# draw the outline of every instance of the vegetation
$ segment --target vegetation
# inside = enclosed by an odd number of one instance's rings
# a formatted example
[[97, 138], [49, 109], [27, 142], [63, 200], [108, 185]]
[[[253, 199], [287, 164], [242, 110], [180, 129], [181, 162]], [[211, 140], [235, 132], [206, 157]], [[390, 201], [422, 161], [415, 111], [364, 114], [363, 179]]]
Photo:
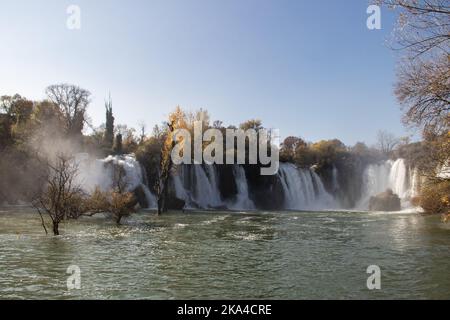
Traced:
[[[67, 84], [55, 84], [45, 89], [47, 99], [40, 101], [31, 101], [18, 94], [0, 97], [0, 176], [0, 202], [33, 201], [41, 216], [47, 215], [51, 220], [54, 235], [59, 233], [58, 225], [61, 221], [104, 211], [110, 212], [117, 223], [134, 209], [135, 199], [122, 185], [120, 171], [112, 190], [96, 190], [90, 195], [84, 194], [74, 181], [77, 170], [70, 156], [76, 152], [86, 152], [100, 156], [113, 154], [135, 153], [137, 158], [143, 165], [150, 181], [156, 181], [153, 190], [157, 195], [159, 213], [166, 211], [169, 198], [169, 178], [175, 167], [170, 156], [175, 145], [174, 134], [177, 129], [186, 129], [192, 134], [194, 130], [194, 121], [201, 121], [205, 130], [215, 128], [225, 133], [226, 128], [220, 120], [211, 123], [208, 111], [202, 110], [190, 114], [178, 107], [169, 115], [168, 122], [155, 127], [151, 135], [146, 135], [145, 124], [140, 125], [138, 136], [135, 129], [114, 122], [111, 96], [105, 103], [106, 115], [105, 124], [96, 129], [91, 126], [87, 112], [92, 93], [75, 85]], [[345, 192], [357, 197], [359, 191], [349, 181], [360, 179], [365, 164], [391, 158], [404, 157], [411, 166], [419, 169], [426, 181], [417, 202], [429, 213], [450, 213], [450, 165], [449, 161], [450, 147], [450, 52], [450, 9], [444, 0], [374, 0], [399, 12], [399, 24], [394, 33], [392, 47], [402, 53], [398, 66], [398, 74], [395, 93], [404, 113], [404, 124], [421, 129], [423, 141], [412, 143], [406, 138], [398, 138], [384, 131], [379, 131], [376, 146], [370, 147], [360, 142], [352, 146], [347, 146], [337, 139], [309, 142], [299, 137], [287, 137], [281, 145], [280, 160], [293, 163], [300, 167], [313, 167], [326, 182], [333, 178], [333, 168], [339, 168], [341, 184], [350, 189]], [[263, 128], [261, 120], [253, 119], [238, 125], [242, 130]], [[236, 151], [223, 149], [224, 157], [231, 152]], [[202, 142], [203, 149], [213, 142]], [[86, 134], [85, 128], [91, 129], [91, 133]], [[195, 141], [184, 141], [193, 145]]]
[[450, 213], [450, 207], [448, 197], [450, 186], [449, 150], [450, 138], [450, 9], [447, 1], [439, 0], [379, 0], [378, 2], [398, 11], [399, 15], [398, 27], [394, 33], [393, 47], [403, 53], [398, 66], [398, 78], [395, 89], [395, 93], [404, 111], [404, 124], [422, 129], [424, 142], [411, 148], [421, 151], [422, 157], [413, 156], [421, 169], [421, 174], [427, 178], [426, 186], [422, 191], [420, 203], [427, 212], [443, 212]]

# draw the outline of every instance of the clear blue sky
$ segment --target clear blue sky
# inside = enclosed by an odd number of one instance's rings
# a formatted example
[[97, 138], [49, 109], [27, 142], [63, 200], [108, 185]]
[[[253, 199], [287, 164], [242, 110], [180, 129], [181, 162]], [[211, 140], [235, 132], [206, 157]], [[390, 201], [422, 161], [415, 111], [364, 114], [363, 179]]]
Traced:
[[[382, 9], [382, 30], [369, 31], [366, 26], [368, 0], [325, 1], [287, 0], [162, 0], [154, 1], [70, 0], [3, 0], [0, 5], [0, 95], [19, 93], [31, 99], [43, 99], [46, 85], [64, 82], [78, 84], [93, 93], [89, 114], [96, 126], [104, 122], [104, 100], [111, 91], [116, 122], [136, 126], [144, 120], [150, 129], [167, 117], [168, 111], [179, 105], [190, 110], [206, 108], [214, 119], [220, 119], [226, 124], [237, 124], [251, 118], [260, 118], [266, 127], [279, 128], [281, 136], [298, 135], [310, 141], [337, 137], [349, 145], [361, 140], [373, 144], [378, 129], [384, 129], [399, 135], [405, 135], [399, 108], [393, 95], [393, 85], [395, 81], [395, 54], [386, 47], [386, 40], [392, 29], [394, 20], [391, 12]], [[67, 8], [71, 3], [81, 7], [81, 30], [66, 29]]]

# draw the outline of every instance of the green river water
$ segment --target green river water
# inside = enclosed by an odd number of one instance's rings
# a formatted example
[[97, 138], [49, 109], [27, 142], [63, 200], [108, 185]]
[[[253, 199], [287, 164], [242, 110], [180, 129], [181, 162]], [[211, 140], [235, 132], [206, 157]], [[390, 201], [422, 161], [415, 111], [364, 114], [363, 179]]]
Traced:
[[[39, 216], [31, 209], [23, 207], [0, 208], [0, 299], [335, 299], [450, 299], [450, 224], [441, 223], [439, 216], [424, 216], [413, 213], [303, 212], [208, 212], [172, 213], [159, 217], [150, 212], [140, 212], [124, 220], [123, 225], [117, 226], [101, 215], [63, 224], [60, 229], [62, 235], [58, 237], [46, 236], [40, 224]], [[378, 265], [381, 269], [381, 289], [370, 291], [365, 282], [369, 276], [366, 272], [368, 265]], [[67, 289], [67, 268], [71, 265], [79, 266], [81, 273], [81, 290]]]

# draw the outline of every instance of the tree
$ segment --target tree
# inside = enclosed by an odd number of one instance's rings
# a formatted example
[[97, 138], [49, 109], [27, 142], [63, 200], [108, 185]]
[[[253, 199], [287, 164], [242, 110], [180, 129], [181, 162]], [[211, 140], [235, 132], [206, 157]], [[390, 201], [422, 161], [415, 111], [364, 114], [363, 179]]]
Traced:
[[64, 121], [66, 134], [72, 137], [81, 136], [86, 116], [86, 111], [90, 101], [90, 92], [75, 85], [67, 84], [58, 84], [47, 87], [46, 93], [50, 101], [56, 105], [61, 111]]
[[34, 199], [33, 204], [37, 210], [41, 218], [43, 229], [47, 232], [43, 216], [44, 213], [52, 220], [52, 228], [54, 235], [59, 235], [59, 225], [61, 221], [73, 218], [74, 219], [78, 218], [80, 214], [84, 211], [83, 206], [83, 198], [84, 194], [81, 188], [76, 182], [76, 178], [78, 167], [74, 162], [72, 157], [63, 154], [59, 154], [53, 164], [48, 161], [47, 166], [48, 171], [45, 178], [45, 182], [44, 190]]
[[0, 96], [0, 109], [6, 114], [14, 121], [16, 125], [26, 122], [30, 117], [32, 113], [33, 109], [33, 102], [25, 98], [18, 94], [13, 95], [15, 96]]
[[142, 144], [145, 140], [146, 136], [146, 127], [147, 129], [145, 122], [144, 123], [143, 121], [139, 123], [140, 135], [140, 142], [138, 143]]
[[182, 128], [187, 128], [186, 115], [184, 111], [178, 106], [173, 112], [169, 114], [169, 120], [167, 124], [167, 128], [165, 137], [161, 147], [159, 169], [159, 176], [156, 182], [157, 201], [158, 211], [158, 215], [167, 210], [167, 201], [169, 189], [169, 180], [173, 167], [173, 162], [171, 157], [171, 153], [176, 144], [174, 137], [175, 130]]
[[448, 190], [450, 190], [450, 175], [441, 173], [448, 168], [450, 149], [450, 107], [450, 8], [448, 0], [379, 0], [379, 1], [399, 11], [399, 18], [394, 40], [396, 47], [405, 53], [399, 67], [395, 93], [404, 111], [404, 123], [422, 129], [424, 139], [423, 146], [426, 151], [426, 157], [421, 161], [422, 165], [421, 175], [426, 177], [426, 183], [421, 192], [420, 203], [426, 212], [438, 212], [450, 210], [450, 204], [448, 200]]
[[114, 153], [119, 155], [122, 154], [123, 154], [123, 147], [122, 140], [122, 136], [119, 132], [116, 136], [115, 140], [114, 149]]
[[377, 148], [386, 156], [390, 154], [398, 144], [399, 143], [399, 139], [394, 136], [393, 134], [388, 132], [384, 130], [380, 130], [377, 134]]
[[239, 128], [245, 131], [249, 129], [253, 129], [257, 131], [261, 129], [262, 129], [262, 121], [258, 119], [251, 119], [239, 125]]
[[399, 11], [398, 26], [394, 35], [394, 49], [404, 51], [404, 57], [401, 61], [399, 68], [395, 92], [404, 112], [404, 122], [409, 125], [413, 125], [428, 130], [432, 129], [441, 134], [449, 130], [450, 82], [450, 7], [447, 0], [379, 0], [378, 2], [386, 5]]
[[111, 149], [113, 147], [114, 139], [114, 118], [112, 110], [112, 103], [111, 96], [109, 96], [109, 100], [105, 101], [106, 117], [105, 129], [104, 138], [104, 144], [107, 148]]
[[434, 60], [420, 60], [403, 64], [398, 72], [398, 81], [395, 92], [400, 103], [405, 111], [404, 116], [404, 120], [405, 124], [411, 125], [424, 128], [428, 130], [433, 129], [437, 133], [443, 133], [449, 129], [450, 119], [450, 55]]
[[290, 136], [286, 138], [285, 139], [281, 145], [280, 154], [280, 158], [284, 161], [289, 161], [289, 162], [293, 161], [296, 153], [296, 151], [301, 145], [306, 146], [307, 146], [306, 142], [302, 139], [298, 137]]
[[449, 54], [450, 28], [449, 20], [450, 12], [450, 7], [447, 0], [377, 0], [376, 3], [383, 4], [392, 9], [398, 10], [399, 17], [393, 40], [393, 48], [397, 50], [406, 50], [409, 57], [413, 59], [425, 54], [432, 54], [434, 50], [444, 54]]
[[100, 188], [96, 188], [90, 197], [86, 201], [86, 207], [90, 214], [88, 215], [93, 215], [100, 212], [111, 213], [112, 217], [116, 224], [120, 224], [122, 218], [128, 216], [133, 212], [137, 201], [132, 193], [127, 191], [128, 185], [125, 178], [126, 174], [124, 168], [121, 166], [115, 166], [113, 170], [113, 185], [111, 189], [107, 191], [101, 191]]

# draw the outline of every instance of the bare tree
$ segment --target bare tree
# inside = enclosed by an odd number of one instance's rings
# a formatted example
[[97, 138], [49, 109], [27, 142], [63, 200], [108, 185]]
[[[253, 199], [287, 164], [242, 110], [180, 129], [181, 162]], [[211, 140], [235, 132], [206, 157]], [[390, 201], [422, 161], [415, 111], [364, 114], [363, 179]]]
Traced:
[[395, 92], [404, 112], [404, 122], [409, 125], [413, 125], [423, 128], [428, 131], [433, 130], [439, 134], [445, 134], [449, 127], [450, 95], [450, 6], [448, 0], [377, 0], [376, 2], [384, 4], [398, 11], [399, 15], [398, 24], [393, 34], [394, 48], [405, 53], [398, 70], [398, 79]]
[[44, 221], [43, 214], [47, 215], [52, 220], [52, 228], [54, 235], [59, 235], [59, 224], [64, 220], [77, 218], [84, 212], [83, 203], [84, 194], [81, 188], [75, 181], [78, 171], [78, 167], [71, 157], [62, 154], [57, 156], [54, 163], [47, 163], [48, 172], [46, 176], [44, 190], [33, 200], [33, 205], [37, 210], [41, 218], [42, 224], [47, 234], [47, 230]]
[[386, 155], [389, 155], [399, 143], [399, 139], [394, 136], [393, 134], [383, 130], [380, 130], [377, 134], [377, 147], [380, 151]]
[[75, 85], [65, 84], [58, 84], [47, 87], [46, 93], [51, 102], [55, 104], [61, 111], [64, 119], [66, 132], [69, 136], [77, 136], [81, 135], [86, 117], [86, 110], [90, 102], [90, 92]]
[[103, 212], [106, 213], [111, 213], [113, 220], [119, 225], [122, 219], [122, 218], [128, 216], [134, 211], [134, 207], [137, 201], [132, 193], [127, 191], [128, 184], [125, 179], [125, 171], [123, 167], [119, 166], [114, 168], [113, 179], [113, 187], [108, 191], [104, 192], [97, 188], [88, 199], [86, 199], [86, 206], [88, 213], [84, 215], [92, 215]]
[[450, 30], [450, 6], [448, 0], [376, 0], [375, 2], [379, 4], [383, 4], [395, 10], [399, 11], [399, 19], [394, 34], [394, 41], [393, 48], [399, 50], [407, 50], [410, 57], [415, 58], [427, 53], [439, 52], [446, 55], [449, 54]]
[[410, 125], [414, 125], [428, 129], [434, 128], [435, 132], [442, 133], [448, 130], [449, 123], [450, 101], [450, 56], [446, 57], [442, 57], [433, 61], [431, 60], [425, 61], [417, 60], [413, 63], [406, 63], [401, 66], [398, 73], [398, 81], [395, 92], [400, 103], [405, 111], [404, 116], [404, 123]]
[[143, 122], [143, 121], [139, 123], [140, 139], [140, 143], [143, 143], [145, 141], [146, 133], [146, 127], [147, 129], [145, 122]]

